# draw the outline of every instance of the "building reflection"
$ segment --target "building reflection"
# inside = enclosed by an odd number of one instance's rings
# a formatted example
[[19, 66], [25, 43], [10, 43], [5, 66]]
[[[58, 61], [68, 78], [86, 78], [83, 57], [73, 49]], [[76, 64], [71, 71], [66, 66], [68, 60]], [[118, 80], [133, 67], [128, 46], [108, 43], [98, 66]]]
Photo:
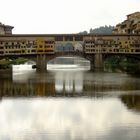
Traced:
[[127, 108], [131, 110], [140, 112], [140, 95], [123, 95], [121, 96], [120, 97], [120, 98], [123, 104], [126, 105]]
[[57, 72], [55, 75], [55, 89], [57, 93], [79, 93], [83, 92], [83, 73], [79, 72]]
[[[140, 81], [131, 77], [126, 76], [119, 74], [94, 73], [79, 71], [57, 71], [53, 72], [41, 73], [40, 74], [35, 72], [19, 74], [14, 74], [12, 79], [10, 78], [5, 78], [0, 80], [0, 97], [8, 96], [21, 97], [26, 97], [41, 96], [52, 97], [56, 96], [57, 97], [66, 96], [71, 97], [82, 96], [95, 97], [100, 98], [106, 96], [118, 96], [126, 94], [121, 91], [125, 91], [129, 92], [134, 91], [138, 91], [140, 90], [139, 85]], [[123, 101], [124, 99], [123, 98], [121, 97]]]
[[14, 73], [13, 79], [8, 79], [0, 80], [0, 88], [1, 86], [0, 92], [0, 96], [15, 96], [19, 97], [26, 96], [67, 96], [74, 96], [74, 94], [79, 93], [81, 93], [83, 90], [83, 78], [82, 73], [76, 73], [78, 72], [71, 73], [67, 72], [59, 73], [55, 72], [57, 73], [44, 73], [40, 74], [32, 73], [16, 75]]

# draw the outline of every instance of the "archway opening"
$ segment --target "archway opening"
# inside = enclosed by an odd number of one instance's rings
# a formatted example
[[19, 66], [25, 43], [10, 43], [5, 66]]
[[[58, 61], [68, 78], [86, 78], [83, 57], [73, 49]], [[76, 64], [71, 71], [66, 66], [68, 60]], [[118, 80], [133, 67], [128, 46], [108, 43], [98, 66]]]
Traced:
[[81, 57], [65, 56], [60, 56], [62, 57], [57, 57], [51, 60], [47, 63], [47, 70], [53, 71], [54, 70], [67, 70], [71, 71], [72, 70], [77, 70], [75, 71], [79, 70], [83, 70], [87, 71], [85, 70], [90, 70], [90, 61], [86, 59]]

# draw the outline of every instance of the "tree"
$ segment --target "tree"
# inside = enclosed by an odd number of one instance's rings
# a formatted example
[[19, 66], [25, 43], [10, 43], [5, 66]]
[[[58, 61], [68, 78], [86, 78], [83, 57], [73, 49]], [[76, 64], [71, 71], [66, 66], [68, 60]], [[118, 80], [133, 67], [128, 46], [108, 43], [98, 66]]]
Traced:
[[112, 34], [112, 32], [114, 28], [114, 26], [110, 26], [109, 24], [109, 26], [105, 25], [106, 26], [102, 26], [98, 28], [93, 29], [91, 28], [89, 32], [91, 34]]
[[84, 32], [79, 32], [79, 34], [88, 34], [88, 32], [86, 31], [82, 31]]
[[[114, 26], [108, 25], [110, 26], [104, 25], [106, 26], [100, 26], [99, 28], [95, 28], [95, 29], [90, 28], [89, 33], [90, 34], [112, 34], [112, 32], [114, 28]], [[88, 32], [86, 31], [82, 31], [84, 32], [80, 32], [79, 34], [88, 34]]]

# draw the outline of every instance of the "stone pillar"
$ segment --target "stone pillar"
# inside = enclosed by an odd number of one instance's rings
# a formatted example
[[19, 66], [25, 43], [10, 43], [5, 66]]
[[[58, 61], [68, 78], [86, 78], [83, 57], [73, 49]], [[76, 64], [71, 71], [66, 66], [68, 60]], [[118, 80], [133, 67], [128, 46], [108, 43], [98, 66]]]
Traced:
[[44, 54], [39, 54], [38, 53], [36, 62], [37, 72], [42, 72], [46, 71], [47, 67], [46, 69], [47, 62], [46, 64], [47, 59], [46, 61], [46, 55]]
[[63, 80], [63, 96], [65, 96], [66, 91], [65, 86], [65, 82], [67, 81]]
[[94, 65], [95, 69], [102, 69], [103, 67], [103, 57], [101, 53], [97, 53], [96, 55], [95, 53], [94, 60]]
[[95, 68], [94, 63], [94, 61], [90, 61], [90, 69], [92, 72]]

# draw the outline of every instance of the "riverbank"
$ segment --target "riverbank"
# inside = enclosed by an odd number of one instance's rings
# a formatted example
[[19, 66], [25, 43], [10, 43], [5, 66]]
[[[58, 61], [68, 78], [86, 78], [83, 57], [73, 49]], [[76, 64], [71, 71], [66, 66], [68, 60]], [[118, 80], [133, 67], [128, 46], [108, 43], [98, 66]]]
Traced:
[[115, 70], [119, 71], [118, 70], [122, 72], [125, 72], [129, 74], [139, 75], [140, 77], [140, 63], [139, 61], [134, 59], [135, 58], [129, 58], [117, 56], [114, 56], [107, 58], [105, 61], [104, 65], [106, 69], [111, 69], [113, 71], [117, 71]]
[[3, 79], [7, 78], [5, 79], [9, 78], [7, 79], [12, 78], [12, 67], [10, 68], [4, 69], [0, 69], [0, 79], [1, 79], [5, 78]]
[[29, 60], [21, 57], [20, 57], [16, 59], [11, 59], [7, 58], [3, 59], [0, 60], [0, 70], [3, 69], [10, 69], [11, 65], [14, 65], [23, 64]]

